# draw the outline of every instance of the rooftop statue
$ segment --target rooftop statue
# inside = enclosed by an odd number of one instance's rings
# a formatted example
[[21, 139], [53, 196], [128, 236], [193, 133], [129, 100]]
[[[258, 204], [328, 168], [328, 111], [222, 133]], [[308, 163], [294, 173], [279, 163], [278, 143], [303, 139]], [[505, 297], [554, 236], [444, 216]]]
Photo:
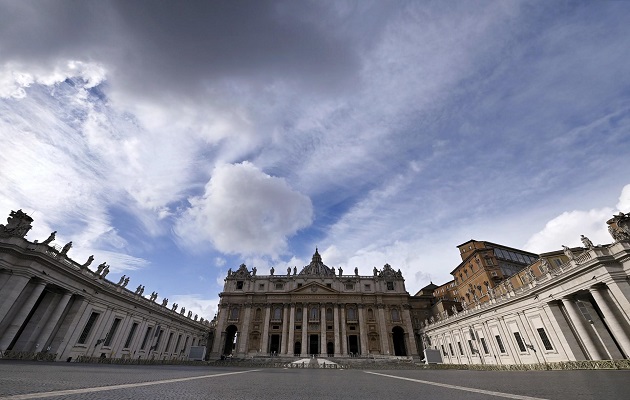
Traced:
[[85, 269], [86, 268], [93, 262], [94, 258], [94, 256], [92, 255], [90, 256], [89, 256], [85, 263], [82, 266], [81, 264], [81, 268]]
[[60, 255], [61, 255], [65, 256], [72, 247], [72, 241], [69, 242], [63, 246], [62, 251], [61, 249]]
[[583, 235], [581, 235], [581, 241], [586, 249], [593, 249], [594, 247], [594, 246], [591, 240], [587, 237]]
[[17, 211], [11, 211], [9, 216], [7, 219], [7, 225], [0, 224], [0, 236], [8, 237], [10, 236], [25, 237], [30, 229], [32, 228], [31, 224], [33, 221], [33, 219], [25, 213], [21, 209]]
[[47, 245], [51, 243], [51, 242], [55, 240], [56, 235], [57, 231], [53, 231], [46, 240], [43, 241], [42, 244], [46, 244]]

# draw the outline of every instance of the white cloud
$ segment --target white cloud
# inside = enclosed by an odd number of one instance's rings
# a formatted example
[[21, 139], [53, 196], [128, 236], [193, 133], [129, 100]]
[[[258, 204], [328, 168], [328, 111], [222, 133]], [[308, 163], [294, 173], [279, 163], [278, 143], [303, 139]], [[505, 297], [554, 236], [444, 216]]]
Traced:
[[312, 205], [309, 198], [293, 190], [284, 179], [267, 175], [248, 162], [219, 166], [215, 170], [211, 179], [206, 186], [205, 193], [201, 196], [190, 199], [192, 207], [186, 211], [176, 225], [175, 230], [183, 242], [198, 245], [209, 240], [217, 250], [225, 253], [277, 255], [285, 251], [288, 237], [311, 224], [313, 212]]
[[186, 314], [191, 310], [193, 314], [197, 314], [201, 318], [211, 321], [216, 314], [218, 309], [219, 298], [207, 299], [198, 294], [191, 294], [183, 295], [177, 294], [169, 297], [169, 303], [168, 308], [172, 307], [172, 304], [177, 303], [179, 307], [178, 310], [181, 310], [182, 306], [186, 308]]
[[623, 188], [617, 204], [616, 207], [618, 211], [626, 213], [630, 212], [630, 183]]

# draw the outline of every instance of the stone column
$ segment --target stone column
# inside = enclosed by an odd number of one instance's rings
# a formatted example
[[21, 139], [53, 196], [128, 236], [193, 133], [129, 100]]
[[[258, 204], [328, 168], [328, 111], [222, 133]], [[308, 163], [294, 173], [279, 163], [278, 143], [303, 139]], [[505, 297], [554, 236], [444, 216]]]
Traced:
[[295, 303], [290, 303], [289, 320], [289, 330], [287, 342], [287, 355], [294, 355], [294, 344], [295, 340], [294, 336], [295, 332]]
[[610, 296], [613, 301], [617, 307], [617, 309], [626, 321], [630, 323], [630, 283], [625, 277], [622, 279], [617, 278], [613, 282], [609, 282], [607, 286], [609, 291]]
[[327, 355], [326, 336], [326, 308], [325, 304], [321, 304], [320, 309], [320, 355]]
[[[7, 315], [18, 298], [29, 282], [30, 278], [26, 276], [16, 275], [11, 275], [8, 279], [0, 294], [1, 299], [2, 297], [2, 302], [0, 302], [0, 324]], [[0, 349], [4, 350], [1, 346]]]
[[302, 337], [301, 356], [306, 356], [308, 353], [308, 346], [307, 342], [308, 332], [308, 305], [306, 304], [302, 304]]
[[390, 353], [388, 334], [386, 326], [384, 304], [377, 304], [378, 310], [378, 317], [379, 331], [381, 343], [381, 354], [385, 355], [389, 355]]
[[228, 304], [220, 304], [219, 306], [218, 321], [216, 327], [212, 354], [216, 357], [218, 357], [223, 354], [223, 345], [222, 340], [225, 340], [224, 335], [228, 313]]
[[16, 314], [8, 325], [0, 339], [0, 350], [6, 350], [13, 340], [18, 331], [27, 318], [38, 299], [44, 290], [46, 283], [42, 281], [36, 283], [28, 297], [20, 307]]
[[86, 312], [86, 310], [90, 304], [82, 297], [75, 297], [73, 306], [69, 312], [65, 317], [59, 331], [64, 332], [63, 337], [59, 337], [60, 341], [58, 345], [53, 345], [51, 351], [59, 354], [59, 360], [65, 360], [68, 355], [66, 353], [70, 351], [76, 342], [83, 327], [81, 320]]
[[283, 306], [283, 311], [282, 332], [281, 343], [280, 354], [288, 354], [288, 333], [290, 328], [288, 322], [289, 318], [288, 313], [289, 315], [289, 306], [285, 303]]
[[246, 355], [248, 351], [249, 341], [249, 330], [251, 314], [251, 304], [245, 304], [245, 311], [243, 321], [241, 328], [241, 334], [239, 335], [239, 339], [238, 348], [237, 352], [241, 354]]
[[339, 309], [338, 305], [333, 305], [333, 317], [334, 339], [334, 352], [335, 352], [334, 356], [336, 357], [341, 355], [340, 340], [339, 335], [340, 337], [339, 327], [340, 323], [339, 314]]
[[346, 318], [346, 313], [345, 304], [340, 304], [339, 307], [341, 311], [341, 317], [339, 323], [340, 321], [341, 327], [341, 355], [344, 356], [348, 356], [347, 343], [346, 325], [347, 327]]
[[619, 321], [614, 312], [603, 295], [603, 293], [596, 287], [591, 287], [589, 290], [599, 307], [612, 334], [626, 357], [630, 357], [630, 340], [625, 328], [625, 321]]
[[271, 307], [268, 303], [266, 306], [265, 304], [265, 312], [263, 329], [262, 346], [262, 353], [267, 354], [269, 354], [269, 331], [270, 321]]
[[592, 328], [582, 315], [573, 299], [568, 296], [561, 298], [562, 303], [566, 310], [570, 320], [576, 331], [577, 340], [582, 343], [583, 349], [587, 358], [593, 360], [600, 360], [604, 359], [598, 350], [598, 346], [591, 336]]
[[66, 291], [61, 297], [57, 303], [54, 310], [50, 316], [41, 330], [35, 342], [35, 346], [40, 345], [37, 348], [39, 352], [45, 351], [51, 335], [72, 296], [72, 294]]
[[358, 308], [358, 314], [360, 334], [360, 351], [362, 356], [367, 356], [368, 350], [367, 352], [368, 347], [367, 346], [368, 342], [367, 335], [367, 325], [365, 320], [364, 311], [364, 305], [359, 303]]
[[[404, 305], [403, 308], [403, 313], [402, 311], [405, 326], [408, 333], [408, 337], [409, 347], [408, 352], [410, 356], [417, 356], [417, 349], [414, 330], [413, 329], [412, 320], [408, 305]], [[451, 338], [451, 342], [453, 342], [452, 337]]]

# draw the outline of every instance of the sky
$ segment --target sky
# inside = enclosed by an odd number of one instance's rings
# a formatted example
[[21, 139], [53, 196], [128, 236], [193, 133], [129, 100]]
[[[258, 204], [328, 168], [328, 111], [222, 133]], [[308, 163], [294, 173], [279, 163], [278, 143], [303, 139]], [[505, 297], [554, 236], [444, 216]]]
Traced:
[[307, 265], [317, 247], [326, 265], [366, 275], [387, 263], [402, 271], [411, 294], [430, 282], [445, 283], [460, 260], [456, 246], [470, 239], [485, 240], [538, 253], [579, 245], [581, 233], [602, 244], [611, 242], [604, 222], [615, 213], [630, 211], [630, 2], [548, 1], [183, 1], [0, 1], [0, 214], [23, 208], [35, 221], [26, 239], [43, 241], [55, 230], [57, 247], [73, 241], [69, 256], [81, 263], [93, 254], [94, 266], [107, 261], [113, 282], [126, 273], [132, 291], [138, 284], [210, 320], [214, 315], [227, 271], [244, 263], [262, 274]]

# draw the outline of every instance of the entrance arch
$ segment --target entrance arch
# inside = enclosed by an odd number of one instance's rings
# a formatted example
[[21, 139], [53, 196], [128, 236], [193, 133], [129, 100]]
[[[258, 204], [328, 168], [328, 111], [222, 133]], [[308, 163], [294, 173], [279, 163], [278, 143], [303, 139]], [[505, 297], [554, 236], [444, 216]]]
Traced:
[[236, 336], [237, 331], [237, 327], [235, 325], [231, 325], [226, 328], [223, 354], [228, 355], [232, 353], [234, 349], [234, 340]]
[[395, 356], [406, 356], [407, 354], [405, 344], [405, 336], [404, 329], [399, 326], [395, 326], [392, 330], [392, 336], [394, 351]]

